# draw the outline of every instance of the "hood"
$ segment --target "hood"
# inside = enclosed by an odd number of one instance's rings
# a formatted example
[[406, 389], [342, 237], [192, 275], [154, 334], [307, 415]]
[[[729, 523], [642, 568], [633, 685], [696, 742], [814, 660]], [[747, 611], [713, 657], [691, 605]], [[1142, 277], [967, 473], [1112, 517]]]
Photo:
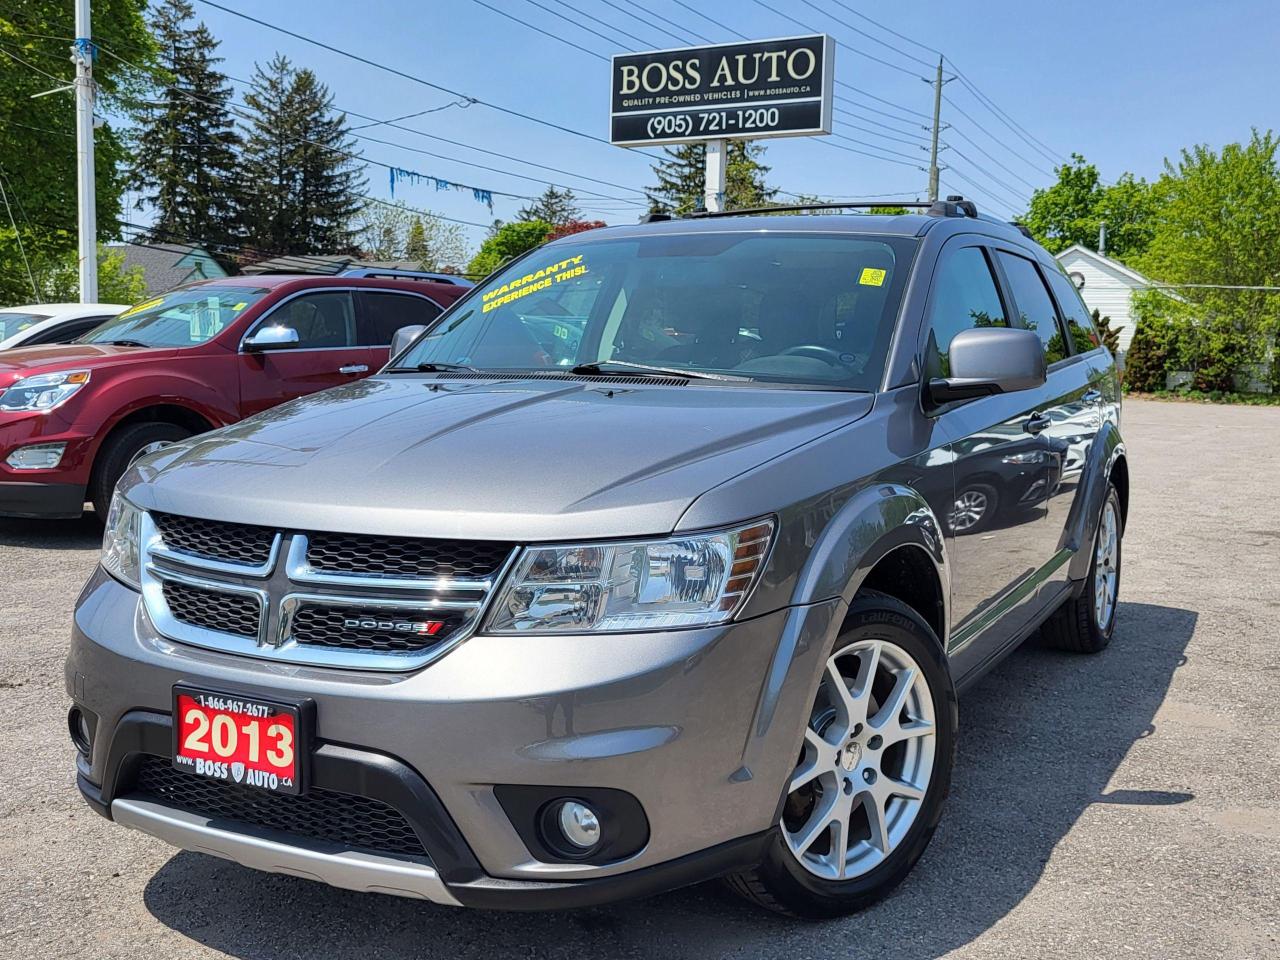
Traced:
[[[578, 381], [505, 381], [472, 383], [411, 377], [373, 378], [308, 397], [164, 451], [147, 460], [121, 485], [136, 504], [150, 509], [287, 528], [402, 535], [531, 541], [661, 534], [676, 529], [682, 514], [701, 493], [759, 464], [865, 415], [873, 405], [870, 395], [731, 386], [618, 386]], [[725, 524], [751, 518], [726, 515]]]
[[0, 384], [9, 384], [20, 378], [36, 374], [83, 368], [96, 368], [116, 362], [120, 358], [144, 355], [153, 357], [159, 354], [173, 352], [168, 348], [149, 348], [120, 346], [104, 344], [72, 343], [25, 347], [0, 351]]

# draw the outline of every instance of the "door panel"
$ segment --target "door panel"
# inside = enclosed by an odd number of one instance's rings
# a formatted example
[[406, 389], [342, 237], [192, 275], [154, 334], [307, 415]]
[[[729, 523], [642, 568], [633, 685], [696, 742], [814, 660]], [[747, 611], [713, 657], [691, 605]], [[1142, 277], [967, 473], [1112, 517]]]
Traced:
[[[941, 520], [946, 527], [952, 574], [952, 655], [960, 675], [970, 660], [978, 663], [1022, 628], [1027, 596], [1042, 561], [1048, 479], [1044, 441], [1027, 427], [1041, 397], [1034, 390], [952, 404], [936, 412], [955, 474], [952, 509]], [[952, 337], [965, 328], [1008, 325], [1013, 308], [1001, 291], [987, 251], [977, 241], [959, 237], [945, 247], [933, 282], [924, 350], [925, 377], [946, 376], [950, 368], [947, 353]]]
[[299, 342], [296, 346], [260, 352], [240, 352], [240, 395], [242, 416], [249, 416], [288, 400], [361, 378], [376, 368], [375, 351], [358, 343], [353, 299], [350, 291], [319, 291], [300, 295], [284, 302], [255, 324], [254, 331], [263, 326], [286, 326], [298, 331]]

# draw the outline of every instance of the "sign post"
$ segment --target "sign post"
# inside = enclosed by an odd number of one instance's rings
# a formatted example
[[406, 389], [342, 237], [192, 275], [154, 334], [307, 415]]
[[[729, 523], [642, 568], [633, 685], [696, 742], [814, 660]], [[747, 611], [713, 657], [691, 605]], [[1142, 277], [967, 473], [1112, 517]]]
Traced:
[[728, 140], [829, 134], [831, 130], [835, 42], [826, 34], [615, 55], [612, 60], [610, 139], [614, 145], [631, 147], [704, 141], [707, 145], [705, 201], [707, 210], [723, 210]]

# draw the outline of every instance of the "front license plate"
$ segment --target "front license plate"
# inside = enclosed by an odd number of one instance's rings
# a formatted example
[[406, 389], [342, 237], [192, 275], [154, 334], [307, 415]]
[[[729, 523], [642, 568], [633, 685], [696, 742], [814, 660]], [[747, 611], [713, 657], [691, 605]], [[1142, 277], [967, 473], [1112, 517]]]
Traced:
[[173, 764], [179, 770], [218, 781], [261, 789], [269, 792], [294, 795], [302, 793], [305, 752], [303, 714], [300, 705], [235, 694], [219, 693], [182, 686], [174, 686], [174, 720], [175, 738]]

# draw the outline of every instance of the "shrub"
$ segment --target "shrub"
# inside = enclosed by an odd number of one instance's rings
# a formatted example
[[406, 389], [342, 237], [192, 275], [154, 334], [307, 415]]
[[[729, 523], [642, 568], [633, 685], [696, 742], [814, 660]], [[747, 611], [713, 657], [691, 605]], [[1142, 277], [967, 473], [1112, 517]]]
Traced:
[[1124, 381], [1127, 388], [1142, 392], [1164, 391], [1166, 366], [1168, 358], [1167, 333], [1164, 321], [1144, 317], [1139, 319], [1125, 359]]

